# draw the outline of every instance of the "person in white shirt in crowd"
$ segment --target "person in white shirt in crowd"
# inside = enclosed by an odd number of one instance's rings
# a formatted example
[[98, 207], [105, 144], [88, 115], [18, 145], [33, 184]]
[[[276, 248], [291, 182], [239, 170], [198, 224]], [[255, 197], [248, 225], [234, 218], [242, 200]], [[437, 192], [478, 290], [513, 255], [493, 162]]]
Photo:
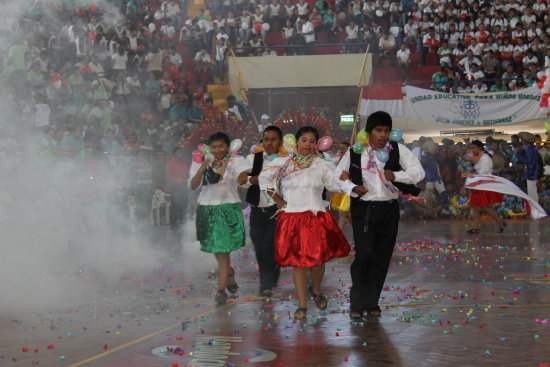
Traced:
[[278, 56], [277, 52], [271, 48], [270, 47], [266, 47], [261, 55], [262, 56]]
[[286, 19], [290, 19], [294, 14], [294, 12], [296, 9], [296, 5], [294, 5], [292, 0], [287, 0], [284, 6], [284, 9], [286, 13]]
[[423, 47], [422, 50], [422, 65], [426, 66], [426, 56], [430, 49], [433, 47], [434, 51], [438, 49], [440, 42], [440, 35], [435, 33], [434, 27], [430, 27], [427, 34], [424, 35], [422, 43]]
[[403, 42], [406, 43], [408, 48], [412, 40], [414, 40], [416, 44], [416, 51], [417, 53], [421, 52], [422, 44], [422, 40], [419, 35], [418, 24], [413, 20], [415, 19], [411, 16], [407, 18], [407, 23], [404, 27], [404, 35]]
[[211, 72], [211, 68], [212, 60], [210, 54], [208, 54], [206, 48], [201, 48], [201, 50], [200, 51], [196, 53], [194, 60], [195, 60], [195, 68], [196, 72], [200, 75], [204, 73], [209, 73]]
[[536, 66], [540, 63], [539, 62], [538, 58], [530, 48], [527, 50], [527, 54], [523, 57], [522, 62], [523, 68], [526, 69], [530, 68], [532, 64]]
[[360, 43], [361, 41], [359, 37], [359, 27], [353, 19], [352, 19], [345, 28], [346, 38], [346, 48], [348, 52], [354, 52], [354, 46], [352, 45]]
[[482, 61], [478, 59], [473, 56], [473, 52], [471, 49], [466, 51], [466, 57], [463, 57], [457, 64], [458, 69], [464, 74], [465, 74], [469, 73], [471, 69], [471, 65], [474, 64], [480, 65]]
[[473, 94], [474, 93], [483, 93], [488, 91], [488, 89], [487, 85], [480, 80], [476, 80], [473, 85], [471, 90]]
[[469, 80], [485, 79], [485, 74], [479, 69], [479, 65], [481, 64], [473, 63], [470, 66], [470, 71], [466, 73], [468, 81]]
[[160, 30], [167, 38], [172, 39], [173, 39], [176, 33], [176, 29], [173, 23], [173, 21], [172, 19], [168, 19], [167, 23], [162, 26]]
[[176, 52], [176, 48], [175, 47], [171, 47], [170, 50], [169, 59], [171, 64], [176, 65], [178, 66], [182, 64], [182, 59], [180, 54]]
[[[397, 57], [397, 69], [398, 77], [400, 81], [405, 80], [410, 80], [410, 68], [411, 64], [410, 55], [410, 51], [407, 47], [405, 43], [401, 43], [400, 49], [397, 52], [396, 59]], [[404, 73], [403, 71], [404, 68]]]
[[390, 32], [385, 31], [379, 41], [378, 48], [379, 51], [378, 56], [378, 61], [377, 66], [382, 68], [383, 63], [383, 59], [386, 58], [390, 59], [392, 68], [396, 66], [396, 44], [395, 39], [388, 33]]
[[[304, 55], [311, 55], [313, 52], [313, 45], [315, 44], [316, 40], [315, 32], [314, 27], [311, 21], [309, 21], [308, 17], [304, 15], [300, 17], [299, 28], [299, 34], [303, 37], [305, 44], [303, 51]], [[304, 0], [299, 0], [302, 1]]]
[[252, 23], [252, 17], [248, 11], [249, 10], [243, 9], [241, 15], [240, 22], [240, 26], [238, 31], [241, 39], [244, 42], [248, 42], [250, 38]]
[[471, 41], [470, 46], [468, 46], [467, 50], [472, 50], [474, 57], [478, 58], [479, 60], [481, 57], [483, 52], [484, 44], [482, 44], [478, 43], [476, 38], [472, 38]]
[[298, 14], [300, 17], [309, 15], [310, 12], [309, 5], [305, 0], [299, 0], [295, 5], [298, 12]]
[[215, 50], [215, 69], [218, 76], [221, 84], [224, 84], [225, 76], [225, 71], [226, 67], [225, 63], [228, 49], [224, 38], [219, 38], [217, 42]]
[[124, 73], [126, 70], [128, 59], [128, 57], [123, 47], [119, 45], [118, 50], [119, 51], [112, 56], [113, 66], [113, 70]]
[[197, 23], [199, 28], [201, 32], [203, 45], [208, 49], [210, 49], [212, 44], [213, 34], [214, 30], [214, 26], [205, 18], [206, 19], [200, 19]]
[[448, 44], [452, 49], [456, 48], [461, 39], [461, 33], [456, 30], [456, 25], [452, 24], [450, 27], [449, 31], [445, 35], [445, 39], [447, 40]]
[[452, 67], [452, 49], [448, 46], [448, 42], [445, 40], [441, 43], [441, 47], [438, 49], [437, 53], [439, 58], [439, 62], [440, 66], [443, 66]]

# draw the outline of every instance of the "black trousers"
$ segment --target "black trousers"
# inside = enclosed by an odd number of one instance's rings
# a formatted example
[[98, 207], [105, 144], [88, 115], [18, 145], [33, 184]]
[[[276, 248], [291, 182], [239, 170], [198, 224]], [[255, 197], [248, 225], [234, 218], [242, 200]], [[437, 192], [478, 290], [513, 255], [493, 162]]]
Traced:
[[351, 268], [352, 285], [350, 295], [351, 311], [358, 312], [380, 310], [378, 303], [389, 267], [397, 234], [400, 216], [398, 202], [394, 200], [381, 202], [368, 202], [352, 198], [351, 209], [353, 232], [356, 253]]
[[186, 183], [171, 183], [171, 194], [170, 219], [170, 223], [172, 228], [174, 229], [182, 223], [185, 217], [185, 211], [187, 207], [187, 199], [188, 189]]
[[260, 291], [276, 287], [280, 273], [280, 269], [275, 260], [274, 255], [274, 245], [276, 226], [276, 218], [270, 219], [277, 210], [277, 206], [274, 206], [267, 208], [252, 207], [250, 218], [250, 234], [254, 246], [259, 267], [260, 279]]

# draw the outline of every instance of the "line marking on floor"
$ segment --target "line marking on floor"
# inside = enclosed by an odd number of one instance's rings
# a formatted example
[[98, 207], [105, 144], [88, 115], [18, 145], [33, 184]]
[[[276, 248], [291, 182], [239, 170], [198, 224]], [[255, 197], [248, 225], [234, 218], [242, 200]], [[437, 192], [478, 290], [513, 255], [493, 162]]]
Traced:
[[[88, 358], [84, 360], [71, 365], [68, 367], [77, 367], [96, 360], [109, 355], [136, 344], [156, 336], [167, 332], [177, 327], [181, 327], [181, 322], [172, 325], [163, 329], [153, 332], [142, 337], [113, 348], [109, 350]], [[201, 318], [209, 314], [219, 310], [219, 308], [215, 308], [211, 310], [187, 319]], [[220, 308], [225, 308], [225, 306]]]

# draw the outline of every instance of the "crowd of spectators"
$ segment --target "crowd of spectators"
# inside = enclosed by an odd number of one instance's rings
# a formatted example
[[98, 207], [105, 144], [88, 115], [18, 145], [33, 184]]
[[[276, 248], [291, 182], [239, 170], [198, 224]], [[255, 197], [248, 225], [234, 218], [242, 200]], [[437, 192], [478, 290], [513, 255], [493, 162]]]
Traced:
[[[460, 142], [456, 143], [450, 139], [444, 139], [442, 144], [437, 144], [429, 138], [423, 137], [407, 145], [419, 159], [426, 173], [425, 180], [418, 185], [425, 202], [408, 201], [402, 205], [402, 215], [409, 218], [426, 219], [448, 218], [459, 219], [467, 219], [471, 217], [471, 212], [469, 204], [470, 192], [463, 186], [467, 174], [472, 170], [473, 162], [469, 144]], [[485, 141], [486, 150], [493, 158], [493, 174], [503, 177], [514, 183], [527, 194], [528, 190], [527, 180], [537, 180], [538, 201], [546, 211], [550, 213], [550, 181], [543, 175], [544, 171], [543, 167], [550, 164], [550, 145], [542, 143], [541, 135], [535, 135], [536, 141], [535, 146], [540, 158], [539, 163], [526, 162], [524, 153], [526, 145], [520, 141], [518, 135], [511, 135], [511, 143], [505, 140], [488, 137]], [[523, 200], [514, 196], [504, 195], [504, 201], [497, 206], [497, 212], [504, 218], [519, 218], [527, 215], [528, 211]], [[534, 166], [541, 167], [537, 172], [531, 172]], [[543, 140], [548, 141], [548, 135]]]
[[436, 56], [443, 69], [434, 77], [433, 88], [449, 91], [449, 80], [505, 78], [505, 82], [496, 81], [490, 88], [482, 82], [460, 84], [456, 91], [512, 90], [535, 83], [541, 70], [550, 65], [547, 48], [549, 42], [550, 12], [540, 0], [519, 2], [512, 0], [504, 4], [499, 0], [480, 4], [476, 1], [449, 2], [428, 0], [362, 1], [353, 0], [320, 1], [238, 0], [208, 1], [205, 6], [212, 15], [212, 21], [202, 11], [196, 18], [188, 19], [188, 2], [184, 0], [157, 0], [101, 1], [100, 6], [88, 1], [63, 0], [54, 2], [33, 2], [31, 6], [22, 5], [23, 13], [12, 14], [1, 31], [4, 62], [0, 64], [3, 89], [2, 102], [6, 107], [3, 118], [10, 126], [0, 131], [0, 152], [5, 155], [16, 150], [22, 129], [34, 129], [43, 132], [40, 149], [55, 157], [80, 157], [86, 152], [112, 157], [123, 155], [136, 159], [138, 153], [146, 158], [154, 154], [170, 156], [182, 138], [189, 136], [202, 123], [231, 121], [241, 124], [253, 123], [244, 108], [230, 97], [225, 112], [215, 107], [206, 85], [216, 80], [223, 83], [229, 46], [234, 47], [239, 55], [313, 54], [315, 44], [334, 43], [338, 52], [362, 52], [367, 44], [377, 56], [376, 64], [386, 58], [396, 65], [402, 79], [409, 78], [411, 49], [421, 53], [423, 62]]

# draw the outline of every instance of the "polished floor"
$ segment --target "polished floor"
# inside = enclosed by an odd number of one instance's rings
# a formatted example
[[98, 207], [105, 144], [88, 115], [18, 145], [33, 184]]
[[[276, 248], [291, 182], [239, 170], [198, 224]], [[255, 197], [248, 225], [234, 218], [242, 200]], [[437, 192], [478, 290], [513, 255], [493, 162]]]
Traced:
[[[351, 257], [327, 263], [323, 292], [330, 297], [327, 313], [320, 313], [310, 300], [307, 322], [295, 322], [291, 316], [296, 307], [291, 269], [284, 269], [274, 299], [268, 300], [257, 297], [258, 282], [254, 255], [250, 244], [232, 255], [240, 288], [236, 299], [231, 304], [216, 308], [213, 299], [216, 282], [209, 257], [207, 264], [198, 268], [192, 264], [204, 255], [197, 253], [192, 260], [188, 252], [179, 251], [180, 239], [164, 227], [156, 231], [155, 245], [171, 247], [170, 254], [162, 265], [132, 274], [125, 274], [114, 284], [93, 286], [94, 280], [90, 278], [89, 299], [37, 312], [10, 313], [8, 317], [0, 311], [0, 366], [99, 366], [103, 367], [268, 366], [550, 366], [550, 269], [549, 264], [550, 218], [538, 221], [522, 220], [510, 221], [504, 233], [497, 233], [497, 225], [487, 222], [482, 223], [482, 234], [474, 235], [465, 233], [467, 222], [446, 220], [434, 221], [402, 221], [397, 244], [381, 302], [383, 312], [381, 317], [354, 322], [348, 318]], [[197, 245], [186, 240], [191, 236], [183, 233], [183, 247]]]

